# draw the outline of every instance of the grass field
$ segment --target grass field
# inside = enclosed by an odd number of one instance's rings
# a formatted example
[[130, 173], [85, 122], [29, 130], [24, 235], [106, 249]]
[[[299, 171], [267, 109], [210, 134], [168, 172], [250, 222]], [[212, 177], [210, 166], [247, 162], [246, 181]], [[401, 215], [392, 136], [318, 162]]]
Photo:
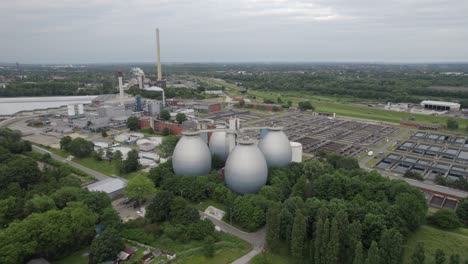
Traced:
[[181, 264], [225, 264], [230, 263], [235, 260], [246, 254], [251, 250], [250, 245], [246, 243], [246, 242], [228, 234], [222, 233], [221, 236], [221, 242], [218, 242], [215, 247], [215, 255], [210, 258], [203, 256], [201, 249], [194, 250], [187, 254], [181, 253], [178, 257], [174, 263]]
[[468, 260], [468, 236], [461, 236], [461, 235], [434, 228], [423, 224], [417, 231], [412, 234], [408, 238], [405, 248], [403, 259], [403, 263], [408, 264], [412, 264], [411, 256], [418, 242], [423, 242], [425, 246], [426, 259], [426, 263], [433, 263], [435, 251], [438, 249], [442, 249], [447, 256], [454, 254], [459, 254], [462, 261]]
[[[276, 101], [277, 97], [281, 97], [283, 101], [291, 101], [294, 103], [309, 99], [318, 112], [335, 113], [339, 116], [344, 116], [365, 119], [395, 123], [399, 123], [401, 119], [407, 119], [411, 118], [417, 122], [434, 124], [445, 125], [448, 118], [446, 117], [433, 116], [391, 111], [369, 107], [359, 106], [352, 104], [354, 102], [375, 102], [375, 100], [369, 99], [325, 96], [314, 95], [306, 92], [270, 92], [255, 90], [249, 90], [247, 94], [242, 96], [255, 96], [257, 101], [263, 101], [263, 99], [268, 99]], [[240, 96], [238, 92], [239, 88], [233, 84], [225, 82], [206, 79], [212, 82], [231, 88], [229, 92], [232, 96]], [[460, 129], [456, 131], [448, 131], [452, 133], [466, 134], [465, 129], [468, 125], [468, 119], [463, 119], [459, 118], [458, 120]]]

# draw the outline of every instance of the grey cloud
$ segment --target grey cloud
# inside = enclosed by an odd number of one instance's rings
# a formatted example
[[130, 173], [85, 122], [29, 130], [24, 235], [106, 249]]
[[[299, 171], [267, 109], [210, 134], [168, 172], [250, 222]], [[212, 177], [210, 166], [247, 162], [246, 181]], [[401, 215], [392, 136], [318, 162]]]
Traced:
[[41, 62], [120, 62], [153, 61], [155, 56], [154, 45], [154, 29], [157, 25], [161, 29], [163, 61], [377, 61], [466, 61], [468, 52], [468, 2], [456, 0], [289, 0], [206, 0], [202, 1], [174, 0], [93, 0], [89, 1], [69, 0], [2, 0], [0, 4], [0, 30], [2, 37], [0, 44], [0, 61]]

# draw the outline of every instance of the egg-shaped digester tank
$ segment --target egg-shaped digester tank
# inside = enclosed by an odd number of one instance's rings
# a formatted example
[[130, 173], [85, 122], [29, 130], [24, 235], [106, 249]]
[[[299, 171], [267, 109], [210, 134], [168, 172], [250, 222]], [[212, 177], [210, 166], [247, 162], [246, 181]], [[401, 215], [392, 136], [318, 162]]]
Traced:
[[266, 161], [263, 154], [253, 141], [245, 140], [239, 140], [237, 145], [229, 155], [224, 170], [226, 185], [233, 191], [240, 194], [245, 194], [258, 192], [266, 183], [268, 175], [268, 170]]
[[219, 158], [225, 162], [227, 158], [229, 153], [229, 148], [227, 142], [227, 133], [224, 131], [215, 131], [217, 132], [213, 132], [210, 138], [209, 144], [209, 148], [210, 150], [212, 155], [216, 155]]
[[264, 155], [268, 165], [268, 167], [283, 167], [287, 166], [291, 163], [292, 157], [292, 153], [291, 146], [289, 140], [282, 130], [282, 128], [269, 128], [266, 134], [259, 142], [258, 146]]
[[205, 175], [209, 173], [211, 169], [211, 154], [209, 149], [207, 145], [201, 138], [198, 132], [183, 132], [183, 136], [179, 141], [176, 146], [173, 153], [172, 162], [174, 173], [177, 175], [187, 175], [192, 176]]

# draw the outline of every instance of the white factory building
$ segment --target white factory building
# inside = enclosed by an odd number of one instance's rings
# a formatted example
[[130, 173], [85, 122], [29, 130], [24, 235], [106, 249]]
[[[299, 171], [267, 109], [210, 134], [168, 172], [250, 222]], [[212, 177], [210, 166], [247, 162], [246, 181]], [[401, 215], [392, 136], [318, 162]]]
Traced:
[[449, 102], [439, 101], [425, 100], [420, 103], [421, 107], [428, 110], [443, 111], [459, 111], [461, 107], [462, 106], [458, 103]]

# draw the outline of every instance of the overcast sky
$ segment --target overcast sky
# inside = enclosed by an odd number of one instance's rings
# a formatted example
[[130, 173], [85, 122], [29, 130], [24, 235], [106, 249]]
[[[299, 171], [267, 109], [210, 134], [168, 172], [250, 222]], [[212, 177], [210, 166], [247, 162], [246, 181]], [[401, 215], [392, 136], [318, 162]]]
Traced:
[[468, 0], [251, 0], [25, 0], [0, 0], [0, 62], [47, 63], [153, 62], [155, 58], [155, 28], [160, 27], [162, 62], [356, 62], [468, 62]]

